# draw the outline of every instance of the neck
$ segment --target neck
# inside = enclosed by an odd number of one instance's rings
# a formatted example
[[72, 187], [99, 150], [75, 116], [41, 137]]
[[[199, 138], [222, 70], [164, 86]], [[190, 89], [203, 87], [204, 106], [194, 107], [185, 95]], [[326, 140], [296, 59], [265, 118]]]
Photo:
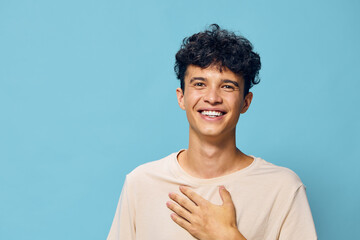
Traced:
[[222, 176], [234, 172], [251, 164], [253, 159], [244, 154], [236, 147], [235, 136], [235, 131], [227, 136], [220, 139], [217, 137], [200, 137], [190, 130], [189, 139], [189, 148], [180, 154], [178, 158], [181, 167], [192, 176], [200, 178], [213, 178]]

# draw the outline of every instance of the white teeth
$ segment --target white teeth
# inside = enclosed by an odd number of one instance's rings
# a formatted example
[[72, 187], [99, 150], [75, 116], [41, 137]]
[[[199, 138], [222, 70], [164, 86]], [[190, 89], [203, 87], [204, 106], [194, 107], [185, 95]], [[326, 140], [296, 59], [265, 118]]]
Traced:
[[223, 114], [222, 112], [214, 111], [201, 111], [201, 114], [204, 115], [211, 117], [217, 117], [223, 115]]

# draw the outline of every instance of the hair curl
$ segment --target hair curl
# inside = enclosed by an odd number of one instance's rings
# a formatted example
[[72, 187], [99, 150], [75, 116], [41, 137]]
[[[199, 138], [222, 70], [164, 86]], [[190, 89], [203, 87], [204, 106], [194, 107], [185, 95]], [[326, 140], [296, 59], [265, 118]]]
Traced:
[[176, 54], [176, 60], [174, 68], [177, 77], [180, 81], [181, 88], [184, 92], [184, 79], [188, 65], [195, 65], [202, 68], [206, 68], [212, 65], [218, 65], [220, 73], [225, 66], [230, 70], [244, 79], [244, 97], [248, 93], [250, 88], [254, 85], [259, 83], [260, 81], [258, 74], [261, 67], [260, 56], [253, 51], [253, 47], [249, 40], [239, 35], [221, 28], [216, 24], [211, 24], [209, 29], [195, 34], [183, 40], [180, 50]]

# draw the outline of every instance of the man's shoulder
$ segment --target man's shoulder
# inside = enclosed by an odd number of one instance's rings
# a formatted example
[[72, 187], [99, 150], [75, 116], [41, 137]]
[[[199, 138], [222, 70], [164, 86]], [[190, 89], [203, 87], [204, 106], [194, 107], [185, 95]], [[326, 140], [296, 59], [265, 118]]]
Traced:
[[157, 160], [150, 161], [140, 165], [133, 170], [128, 174], [127, 175], [127, 179], [130, 180], [143, 179], [147, 177], [157, 175], [161, 175], [168, 172], [169, 171], [169, 167], [173, 158], [175, 158], [177, 153], [172, 153], [167, 156]]
[[277, 184], [278, 183], [282, 185], [286, 185], [294, 187], [298, 187], [302, 185], [302, 182], [300, 178], [294, 171], [289, 168], [277, 165], [260, 158], [256, 158], [258, 162], [256, 170], [255, 169], [254, 174], [259, 175], [259, 176], [267, 181]]

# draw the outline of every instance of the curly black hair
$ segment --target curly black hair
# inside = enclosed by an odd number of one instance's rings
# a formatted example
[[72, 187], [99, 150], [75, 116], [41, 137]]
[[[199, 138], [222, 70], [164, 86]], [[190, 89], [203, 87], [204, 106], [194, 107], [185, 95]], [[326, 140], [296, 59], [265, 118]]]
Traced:
[[174, 68], [176, 74], [180, 82], [181, 89], [184, 91], [184, 79], [188, 65], [195, 65], [202, 68], [206, 68], [212, 65], [218, 65], [220, 72], [225, 67], [244, 78], [244, 97], [248, 93], [250, 88], [254, 85], [259, 83], [260, 81], [258, 74], [261, 67], [260, 56], [254, 52], [252, 44], [244, 37], [224, 29], [222, 29], [216, 24], [211, 24], [209, 29], [195, 34], [183, 40], [180, 50], [176, 54], [176, 60]]

